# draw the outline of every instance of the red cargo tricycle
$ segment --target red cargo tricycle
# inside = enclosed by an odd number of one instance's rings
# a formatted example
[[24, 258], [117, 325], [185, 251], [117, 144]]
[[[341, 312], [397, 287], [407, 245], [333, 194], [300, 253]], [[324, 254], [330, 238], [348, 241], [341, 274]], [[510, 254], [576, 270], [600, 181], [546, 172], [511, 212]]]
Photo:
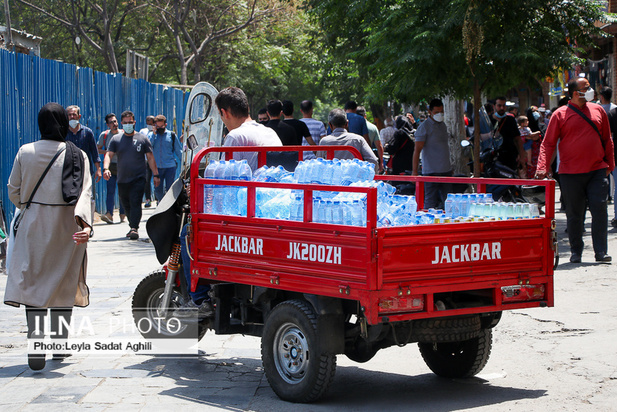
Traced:
[[[240, 152], [257, 152], [260, 166], [269, 163], [270, 152], [290, 152], [301, 157], [307, 146], [298, 147], [215, 147], [202, 150], [194, 157], [190, 170], [181, 177], [147, 223], [160, 263], [167, 262], [165, 268], [146, 277], [136, 289], [133, 300], [136, 322], [143, 317], [173, 317], [173, 309], [181, 305], [199, 284], [210, 284], [215, 317], [194, 320], [198, 339], [210, 328], [217, 334], [246, 334], [260, 337], [263, 366], [269, 383], [279, 398], [294, 402], [311, 402], [323, 396], [334, 377], [337, 355], [343, 354], [356, 362], [367, 362], [381, 349], [416, 342], [428, 367], [439, 376], [458, 378], [474, 376], [485, 366], [491, 350], [493, 328], [497, 325], [504, 310], [553, 306], [553, 275], [556, 253], [554, 210], [554, 180], [536, 181], [546, 191], [546, 213], [542, 218], [382, 227], [377, 224], [377, 188], [337, 186], [212, 179], [202, 177], [207, 160]], [[366, 226], [337, 225], [313, 222], [313, 193], [323, 191], [360, 193], [366, 196]], [[302, 221], [256, 218], [256, 192], [264, 188], [295, 190], [303, 196]], [[204, 213], [204, 188], [213, 185], [246, 187], [246, 216], [231, 216]], [[407, 176], [375, 176], [376, 180], [415, 182], [419, 209], [423, 208], [423, 187], [426, 182], [462, 183], [482, 193], [488, 185], [527, 184], [525, 180]], [[178, 233], [186, 223], [189, 228], [186, 240], [190, 245], [190, 285], [177, 273], [181, 268]], [[319, 146], [332, 159], [336, 151], [347, 150], [359, 158], [359, 153], [351, 147]], [[183, 331], [162, 329], [148, 337], [182, 335]]]

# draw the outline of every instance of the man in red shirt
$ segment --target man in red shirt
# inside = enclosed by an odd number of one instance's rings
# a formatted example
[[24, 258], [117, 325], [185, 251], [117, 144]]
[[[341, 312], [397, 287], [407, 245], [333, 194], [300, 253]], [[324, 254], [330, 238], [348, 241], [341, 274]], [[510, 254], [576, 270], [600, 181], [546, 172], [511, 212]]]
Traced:
[[584, 216], [587, 203], [592, 217], [592, 239], [596, 262], [611, 263], [611, 258], [607, 253], [608, 246], [607, 237], [608, 215], [607, 211], [608, 183], [608, 175], [615, 167], [615, 160], [609, 122], [605, 111], [600, 105], [589, 102], [594, 99], [594, 92], [586, 78], [576, 78], [567, 83], [571, 99], [568, 104], [557, 109], [553, 114], [541, 146], [537, 169], [536, 178], [550, 177], [550, 168], [558, 143], [560, 157], [559, 172], [562, 192], [566, 205], [567, 228], [571, 250], [570, 262], [580, 263], [584, 245], [582, 237], [584, 226]]

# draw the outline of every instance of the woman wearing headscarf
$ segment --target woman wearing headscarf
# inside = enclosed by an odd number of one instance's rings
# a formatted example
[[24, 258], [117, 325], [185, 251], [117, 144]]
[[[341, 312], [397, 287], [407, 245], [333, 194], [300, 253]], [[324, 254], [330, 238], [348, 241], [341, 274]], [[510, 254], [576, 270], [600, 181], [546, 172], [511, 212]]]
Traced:
[[[85, 282], [87, 262], [86, 246], [92, 230], [91, 213], [91, 178], [87, 156], [72, 143], [65, 141], [69, 126], [68, 117], [64, 108], [56, 103], [48, 103], [39, 112], [37, 119], [42, 140], [23, 145], [16, 155], [8, 184], [8, 194], [11, 201], [21, 211], [16, 219], [18, 223], [10, 259], [4, 303], [13, 306], [25, 305], [28, 330], [28, 338], [43, 338], [44, 330], [49, 330], [52, 338], [66, 339], [73, 305], [83, 307], [89, 305], [89, 292]], [[45, 367], [45, 354], [28, 354], [28, 364], [34, 371]], [[53, 357], [60, 360], [68, 355], [58, 354]], [[49, 325], [44, 327], [45, 319], [49, 319]]]
[[395, 124], [396, 130], [390, 142], [384, 149], [391, 157], [387, 167], [391, 170], [389, 173], [394, 175], [405, 174], [406, 171], [412, 171], [413, 165], [414, 141], [412, 140], [412, 136], [414, 129], [407, 117], [401, 115], [396, 117]]

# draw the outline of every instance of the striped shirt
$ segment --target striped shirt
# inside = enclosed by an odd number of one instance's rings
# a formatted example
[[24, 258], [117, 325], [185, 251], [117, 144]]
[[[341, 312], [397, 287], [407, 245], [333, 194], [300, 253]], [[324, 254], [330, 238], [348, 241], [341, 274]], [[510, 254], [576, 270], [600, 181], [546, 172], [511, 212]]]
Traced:
[[[313, 118], [303, 118], [299, 119], [306, 124], [313, 139], [315, 144], [319, 145], [319, 141], [326, 135], [326, 130], [324, 124], [320, 121]], [[316, 157], [312, 152], [304, 152], [303, 159], [308, 160]], [[302, 145], [308, 145], [308, 143], [304, 137], [303, 140]]]

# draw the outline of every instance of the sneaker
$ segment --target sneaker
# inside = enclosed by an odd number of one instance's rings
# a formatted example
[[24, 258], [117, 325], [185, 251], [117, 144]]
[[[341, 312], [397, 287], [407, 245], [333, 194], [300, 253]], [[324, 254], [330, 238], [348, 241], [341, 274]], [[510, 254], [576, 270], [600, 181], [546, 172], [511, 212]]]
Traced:
[[121, 223], [125, 221], [126, 217], [126, 215], [124, 214], [120, 214], [120, 221]]
[[147, 199], [144, 205], [145, 208], [150, 208], [151, 206], [151, 200], [149, 199]]
[[570, 257], [570, 262], [573, 263], [581, 263], [581, 254], [573, 252]]
[[113, 224], [113, 217], [110, 213], [106, 213], [106, 214], [100, 216], [101, 220], [109, 224]]
[[189, 300], [189, 301], [177, 309], [173, 312], [173, 316], [177, 318], [190, 318], [196, 315], [200, 319], [214, 316], [214, 309], [210, 301], [204, 300], [201, 305], [197, 305], [193, 300]]
[[128, 234], [128, 237], [132, 240], [137, 240], [139, 237], [138, 230], [136, 229], [131, 229]]
[[610, 264], [612, 262], [612, 258], [611, 256], [607, 254], [603, 254], [603, 255], [596, 256], [596, 262], [602, 263], [606, 263]]

